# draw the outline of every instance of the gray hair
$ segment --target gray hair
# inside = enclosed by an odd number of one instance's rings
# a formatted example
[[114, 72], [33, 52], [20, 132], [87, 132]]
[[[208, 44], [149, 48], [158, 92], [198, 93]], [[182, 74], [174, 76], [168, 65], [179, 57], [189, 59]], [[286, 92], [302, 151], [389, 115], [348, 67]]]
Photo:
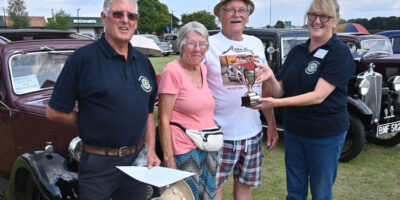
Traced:
[[[103, 12], [106, 16], [110, 10], [111, 6], [111, 4], [112, 4], [114, 0], [104, 0], [103, 8]], [[131, 0], [129, 1], [134, 2], [136, 9], [136, 13], [138, 13], [138, 7], [137, 0]]]
[[191, 32], [195, 32], [199, 34], [206, 39], [207, 43], [208, 41], [208, 31], [206, 27], [202, 24], [196, 21], [191, 21], [193, 22], [188, 22], [188, 23], [181, 27], [177, 34], [177, 45], [180, 51], [181, 52], [182, 52], [182, 48], [186, 43], [187, 38], [188, 36]]

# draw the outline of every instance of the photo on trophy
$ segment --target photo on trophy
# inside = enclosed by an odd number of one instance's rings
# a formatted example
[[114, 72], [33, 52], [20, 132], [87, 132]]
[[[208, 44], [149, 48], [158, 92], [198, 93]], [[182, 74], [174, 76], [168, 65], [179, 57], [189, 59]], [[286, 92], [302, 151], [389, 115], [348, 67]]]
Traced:
[[255, 67], [255, 59], [254, 55], [243, 54], [239, 54], [237, 55], [228, 55], [220, 56], [221, 69], [221, 73], [224, 85], [247, 85], [246, 81], [244, 77], [246, 71], [254, 71]]

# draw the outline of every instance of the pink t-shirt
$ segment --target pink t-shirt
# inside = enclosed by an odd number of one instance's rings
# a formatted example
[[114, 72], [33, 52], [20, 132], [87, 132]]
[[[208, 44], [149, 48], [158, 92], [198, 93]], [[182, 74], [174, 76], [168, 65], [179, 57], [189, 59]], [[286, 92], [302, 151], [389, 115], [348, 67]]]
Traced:
[[[183, 69], [176, 59], [165, 66], [161, 75], [159, 84], [158, 93], [171, 94], [178, 94], [170, 121], [178, 123], [187, 129], [203, 129], [215, 126], [213, 118], [215, 103], [210, 90], [208, 86], [206, 78], [207, 74], [207, 67], [203, 64], [200, 65], [203, 79], [202, 88], [198, 88], [191, 83], [189, 81], [185, 75]], [[178, 127], [170, 125], [173, 149], [174, 154], [177, 155], [184, 154], [196, 148], [198, 148], [189, 137]]]

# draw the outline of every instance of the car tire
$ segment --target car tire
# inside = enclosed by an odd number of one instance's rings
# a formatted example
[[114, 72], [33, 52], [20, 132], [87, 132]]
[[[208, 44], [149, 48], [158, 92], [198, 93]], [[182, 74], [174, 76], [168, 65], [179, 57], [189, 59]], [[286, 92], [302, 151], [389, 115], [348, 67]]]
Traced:
[[351, 112], [349, 112], [350, 124], [344, 145], [340, 156], [339, 161], [343, 162], [347, 162], [353, 159], [360, 154], [363, 148], [365, 141], [365, 129], [363, 124], [360, 119], [356, 115]]
[[375, 131], [370, 134], [367, 135], [367, 141], [373, 144], [380, 146], [389, 147], [393, 147], [400, 143], [400, 132], [397, 132], [393, 134], [388, 137], [387, 136], [383, 137], [377, 137]]
[[28, 200], [44, 200], [46, 199], [42, 194], [36, 184], [32, 176], [30, 175], [28, 175], [28, 177], [26, 181], [25, 188], [25, 199]]

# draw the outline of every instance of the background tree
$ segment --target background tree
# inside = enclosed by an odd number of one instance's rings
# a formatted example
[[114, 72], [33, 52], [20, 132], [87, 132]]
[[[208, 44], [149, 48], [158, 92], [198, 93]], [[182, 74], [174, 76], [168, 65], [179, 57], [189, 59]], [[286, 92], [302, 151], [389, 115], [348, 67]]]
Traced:
[[167, 26], [170, 26], [171, 19], [170, 14], [168, 10], [168, 7], [164, 4], [159, 2], [159, 0], [138, 0], [138, 5], [139, 18], [137, 30], [141, 33], [153, 33], [160, 34], [165, 32]]
[[338, 24], [346, 24], [348, 22], [346, 20], [342, 19], [340, 19]]
[[9, 18], [13, 23], [12, 28], [18, 29], [23, 28], [29, 28], [30, 24], [29, 23], [28, 13], [26, 12], [26, 8], [24, 0], [8, 0], [8, 12]]
[[66, 13], [62, 8], [61, 10], [57, 11], [54, 17], [49, 19], [48, 18], [48, 23], [47, 23], [45, 28], [50, 29], [66, 30], [70, 29], [70, 14]]
[[187, 23], [192, 21], [196, 21], [201, 23], [209, 30], [215, 29], [219, 29], [219, 28], [216, 23], [216, 17], [212, 14], [211, 13], [204, 10], [196, 12], [189, 14], [183, 14], [181, 15], [182, 19], [181, 20], [183, 25]]
[[276, 22], [275, 28], [284, 28], [285, 26], [284, 22], [283, 22], [279, 20]]

